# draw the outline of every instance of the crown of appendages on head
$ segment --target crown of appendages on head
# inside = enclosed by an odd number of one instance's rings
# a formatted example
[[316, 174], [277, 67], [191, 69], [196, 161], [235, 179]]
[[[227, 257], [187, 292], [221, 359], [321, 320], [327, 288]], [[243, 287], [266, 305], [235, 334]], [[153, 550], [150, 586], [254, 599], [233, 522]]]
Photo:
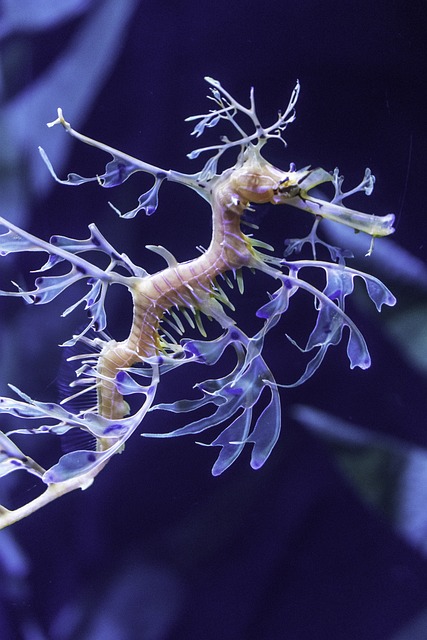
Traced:
[[[251, 465], [255, 470], [263, 465], [279, 437], [281, 422], [279, 387], [300, 385], [310, 378], [321, 364], [329, 347], [341, 341], [345, 326], [350, 367], [368, 368], [371, 360], [363, 335], [345, 311], [345, 298], [352, 293], [355, 279], [360, 277], [376, 307], [395, 304], [395, 298], [381, 281], [344, 264], [348, 253], [317, 238], [317, 223], [324, 217], [377, 237], [393, 233], [393, 214], [380, 217], [351, 210], [343, 204], [344, 199], [360, 191], [370, 196], [375, 182], [369, 168], [358, 186], [344, 193], [338, 169], [331, 173], [319, 168], [297, 170], [292, 163], [286, 172], [272, 165], [262, 155], [263, 148], [271, 139], [283, 142], [282, 133], [295, 118], [294, 108], [300, 91], [298, 82], [285, 111], [268, 128], [261, 125], [256, 112], [253, 89], [248, 108], [238, 102], [216, 81], [207, 77], [214, 106], [208, 113], [186, 119], [197, 122], [192, 134], [198, 137], [206, 130], [221, 123], [230, 127], [232, 137], [222, 136], [219, 144], [197, 149], [188, 155], [193, 159], [207, 153], [209, 158], [199, 173], [189, 174], [158, 168], [75, 132], [58, 108], [58, 118], [48, 126], [59, 124], [73, 137], [112, 155], [103, 175], [86, 178], [73, 173], [60, 181], [43, 149], [39, 150], [55, 181], [72, 186], [93, 181], [104, 187], [115, 187], [139, 171], [153, 175], [154, 183], [139, 199], [137, 207], [123, 214], [111, 205], [124, 218], [133, 218], [141, 209], [149, 215], [157, 209], [159, 188], [165, 179], [189, 187], [210, 203], [212, 214], [212, 237], [209, 247], [194, 259], [179, 263], [165, 247], [150, 245], [146, 247], [164, 258], [168, 266], [151, 275], [110, 244], [94, 224], [89, 224], [90, 236], [82, 240], [55, 235], [45, 242], [0, 217], [0, 224], [7, 229], [0, 237], [0, 255], [37, 250], [48, 254], [31, 290], [2, 291], [0, 295], [15, 296], [35, 304], [47, 304], [75, 282], [86, 280], [89, 291], [61, 314], [65, 316], [82, 304], [90, 316], [86, 327], [64, 344], [81, 346], [81, 353], [68, 358], [78, 365], [72, 386], [78, 390], [57, 404], [38, 402], [10, 384], [16, 398], [0, 398], [0, 411], [18, 419], [24, 426], [0, 435], [0, 475], [22, 469], [36, 476], [48, 486], [37, 498], [13, 510], [1, 507], [0, 526], [7, 526], [71, 490], [88, 487], [110, 458], [123, 450], [124, 444], [150, 410], [189, 414], [203, 406], [212, 411], [169, 433], [144, 433], [148, 437], [166, 438], [197, 433], [219, 426], [220, 433], [209, 445], [221, 448], [212, 471], [215, 476], [231, 466], [247, 443], [252, 444]], [[278, 385], [263, 356], [264, 338], [286, 312], [291, 298], [300, 290], [310, 293], [315, 301], [316, 322], [302, 351], [313, 353], [300, 378], [291, 385]], [[244, 217], [252, 204], [289, 205], [313, 214], [314, 226], [307, 238], [288, 240], [284, 258], [271, 255], [272, 247], [243, 232], [241, 227], [258, 228]], [[278, 286], [257, 313], [263, 325], [251, 338], [238, 327], [226, 309], [234, 309], [218, 279], [233, 287], [230, 274], [243, 294], [243, 266], [269, 274]], [[237, 355], [233, 369], [220, 379], [208, 379], [196, 385], [199, 397], [154, 405], [157, 384], [169, 372], [190, 363], [213, 366], [230, 347]], [[14, 434], [54, 434], [60, 436], [75, 429], [95, 439], [97, 448], [84, 448], [66, 453], [48, 470], [24, 454], [12, 440]], [[109, 338], [104, 303], [110, 284], [121, 284], [130, 291], [133, 302], [133, 318], [127, 339], [119, 341]], [[72, 411], [68, 400], [96, 391], [96, 404], [88, 409]], [[312, 195], [313, 188], [327, 182], [333, 183], [334, 195], [330, 201]], [[216, 320], [222, 332], [209, 341], [200, 316]], [[236, 150], [237, 159], [233, 166], [219, 173], [218, 160], [229, 150]], [[289, 261], [290, 253], [299, 251], [306, 242], [312, 246], [313, 259]], [[103, 270], [82, 255], [96, 251], [107, 255], [108, 265]], [[324, 273], [324, 288], [319, 290], [307, 278], [314, 267]], [[200, 339], [185, 338], [184, 321], [200, 330]], [[329, 252], [330, 261], [316, 260], [316, 246], [320, 244]], [[48, 276], [61, 261], [70, 265], [67, 272]], [[262, 393], [268, 394], [260, 409], [253, 411]], [[132, 412], [124, 397], [134, 395]], [[244, 120], [252, 127], [247, 133]]]

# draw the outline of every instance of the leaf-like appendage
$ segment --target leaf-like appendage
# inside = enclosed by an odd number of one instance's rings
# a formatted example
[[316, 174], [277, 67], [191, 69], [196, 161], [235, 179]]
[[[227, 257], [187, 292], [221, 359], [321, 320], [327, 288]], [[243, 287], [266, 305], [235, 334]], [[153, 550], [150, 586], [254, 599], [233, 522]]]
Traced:
[[61, 109], [58, 110], [59, 118], [51, 125], [59, 123], [63, 125], [70, 134], [85, 143], [98, 148], [110, 154], [114, 158], [107, 163], [103, 174], [90, 177], [84, 177], [74, 173], [69, 173], [66, 179], [59, 179], [45, 151], [39, 146], [40, 153], [53, 178], [60, 184], [75, 186], [90, 182], [96, 182], [104, 188], [111, 188], [122, 184], [132, 175], [138, 172], [150, 173], [155, 179], [154, 185], [139, 197], [139, 206], [123, 215], [114, 205], [110, 206], [123, 218], [133, 218], [140, 210], [144, 210], [150, 216], [158, 207], [158, 191], [164, 179], [168, 177], [170, 172], [161, 169], [132, 157], [113, 148], [84, 136], [76, 131], [64, 120]]
[[18, 448], [7, 435], [0, 431], [0, 478], [16, 470], [25, 470], [32, 474], [42, 477], [44, 470]]
[[[231, 465], [238, 456], [246, 443], [254, 443], [251, 466], [258, 468], [264, 463], [278, 438], [280, 427], [280, 401], [274, 379], [260, 352], [262, 345], [258, 337], [251, 339], [238, 329], [234, 328], [225, 333], [219, 340], [202, 342], [201, 351], [209, 344], [209, 362], [205, 360], [208, 365], [219, 359], [227, 346], [234, 346], [238, 356], [238, 361], [234, 369], [227, 375], [219, 379], [207, 380], [197, 385], [197, 389], [202, 392], [202, 397], [194, 400], [181, 400], [171, 403], [163, 403], [153, 406], [151, 410], [162, 410], [176, 413], [191, 412], [209, 404], [216, 408], [212, 414], [191, 422], [185, 426], [170, 432], [161, 434], [148, 433], [142, 434], [148, 437], [167, 438], [199, 433], [225, 423], [229, 420], [233, 420], [209, 446], [221, 446], [221, 451], [212, 471], [215, 476], [221, 473]], [[264, 389], [269, 389], [272, 398], [268, 406], [257, 419], [251, 433], [252, 419], [252, 409], [257, 403]]]

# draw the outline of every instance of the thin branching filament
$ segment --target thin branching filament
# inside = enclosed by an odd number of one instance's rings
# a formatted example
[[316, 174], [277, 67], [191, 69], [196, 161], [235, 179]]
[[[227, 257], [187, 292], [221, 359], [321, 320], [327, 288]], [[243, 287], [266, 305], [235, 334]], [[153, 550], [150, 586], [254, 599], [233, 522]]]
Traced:
[[[215, 79], [205, 78], [210, 85], [213, 110], [187, 119], [196, 123], [192, 134], [198, 139], [206, 129], [222, 125], [229, 127], [217, 145], [198, 148], [188, 155], [193, 160], [206, 153], [209, 157], [200, 171], [192, 175], [159, 168], [96, 141], [74, 130], [58, 108], [58, 117], [48, 126], [61, 125], [73, 138], [111, 154], [103, 174], [88, 178], [72, 173], [60, 180], [43, 149], [39, 152], [56, 182], [73, 186], [89, 182], [108, 188], [118, 186], [138, 171], [152, 175], [153, 183], [130, 212], [122, 213], [112, 206], [121, 217], [133, 218], [142, 210], [149, 216], [157, 210], [159, 190], [165, 180], [189, 187], [211, 205], [212, 229], [210, 245], [193, 259], [181, 263], [162, 245], [146, 246], [164, 259], [167, 266], [152, 275], [114, 248], [94, 224], [89, 224], [89, 238], [77, 239], [56, 235], [43, 241], [1, 217], [0, 256], [20, 252], [44, 252], [48, 258], [35, 278], [33, 288], [0, 291], [0, 295], [18, 297], [31, 304], [47, 304], [80, 280], [87, 284], [88, 292], [63, 311], [63, 316], [83, 308], [90, 316], [85, 326], [62, 345], [77, 350], [69, 359], [76, 371], [67, 396], [57, 403], [40, 403], [10, 384], [14, 397], [0, 397], [0, 412], [16, 419], [17, 427], [11, 431], [0, 431], [0, 477], [20, 469], [36, 476], [47, 487], [37, 498], [13, 510], [0, 506], [0, 528], [18, 521], [70, 490], [88, 488], [114, 454], [122, 452], [126, 441], [142, 424], [148, 412], [190, 414], [184, 425], [168, 432], [142, 433], [147, 438], [169, 438], [212, 431], [216, 434], [207, 445], [220, 448], [212, 473], [217, 476], [228, 468], [247, 445], [251, 445], [251, 465], [255, 470], [265, 463], [279, 437], [281, 426], [280, 387], [302, 385], [317, 371], [330, 347], [346, 339], [350, 367], [370, 367], [369, 351], [362, 333], [346, 312], [345, 301], [352, 294], [356, 278], [363, 282], [368, 296], [377, 308], [395, 305], [395, 298], [381, 281], [348, 265], [349, 251], [329, 245], [316, 234], [320, 221], [325, 218], [378, 238], [393, 233], [393, 214], [380, 217], [350, 209], [343, 201], [358, 192], [371, 195], [375, 178], [367, 168], [360, 184], [344, 193], [338, 168], [330, 173], [321, 168], [297, 170], [292, 162], [287, 172], [266, 161], [261, 151], [272, 140], [284, 141], [283, 132], [293, 120], [300, 88], [298, 82], [287, 106], [268, 127], [258, 120], [253, 89], [247, 107], [235, 100]], [[294, 343], [295, 353], [306, 352], [309, 359], [299, 379], [286, 385], [277, 382], [266, 361], [265, 341], [271, 329], [277, 325], [300, 290], [313, 297], [316, 319], [304, 347]], [[273, 255], [272, 247], [244, 231], [252, 226], [245, 215], [253, 206], [266, 204], [291, 206], [313, 215], [313, 229], [307, 237], [287, 240], [284, 256]], [[232, 304], [224, 288], [234, 281], [243, 294], [245, 269], [269, 275], [278, 286], [256, 313], [262, 327], [250, 336], [235, 323]], [[234, 366], [222, 377], [203, 379], [194, 386], [199, 397], [155, 404], [156, 389], [170, 372], [191, 363], [206, 367], [220, 363], [226, 350], [234, 353]], [[74, 429], [87, 435], [96, 444], [64, 453], [54, 465], [45, 468], [22, 452], [13, 440], [14, 434], [53, 434], [61, 437]], [[126, 338], [118, 342], [109, 335], [105, 302], [112, 284], [122, 285], [131, 294], [133, 309]], [[218, 173], [218, 160], [230, 149], [236, 152], [235, 165]], [[322, 199], [315, 188], [330, 182], [335, 192], [331, 200]], [[105, 255], [107, 267], [98, 267], [85, 255], [96, 251]], [[290, 260], [306, 243], [312, 248], [312, 259]], [[313, 268], [323, 273], [323, 289], [309, 282]], [[75, 399], [94, 396], [93, 404], [73, 411]], [[329, 253], [330, 261], [317, 260], [316, 250], [320, 245]], [[206, 319], [218, 328], [214, 337], [206, 329]], [[56, 268], [60, 262], [70, 266], [67, 272]], [[207, 409], [200, 418], [198, 409]]]

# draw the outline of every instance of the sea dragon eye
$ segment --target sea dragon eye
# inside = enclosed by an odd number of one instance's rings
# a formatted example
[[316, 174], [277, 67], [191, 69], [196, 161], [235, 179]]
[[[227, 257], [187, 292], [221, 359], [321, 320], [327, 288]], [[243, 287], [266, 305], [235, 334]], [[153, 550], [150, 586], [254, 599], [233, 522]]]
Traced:
[[276, 193], [287, 196], [291, 198], [295, 197], [299, 195], [301, 190], [299, 186], [294, 184], [287, 184], [290, 180], [287, 178], [280, 182], [277, 188]]

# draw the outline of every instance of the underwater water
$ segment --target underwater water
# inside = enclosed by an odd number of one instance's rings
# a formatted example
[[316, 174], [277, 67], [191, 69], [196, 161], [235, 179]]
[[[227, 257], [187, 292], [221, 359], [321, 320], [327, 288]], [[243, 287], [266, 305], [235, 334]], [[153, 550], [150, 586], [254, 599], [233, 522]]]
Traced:
[[[145, 2], [134, 0], [69, 0], [61, 2], [0, 2], [1, 92], [0, 215], [45, 240], [55, 233], [75, 238], [87, 237], [87, 225], [93, 221], [114, 246], [150, 272], [163, 268], [162, 259], [143, 247], [162, 244], [181, 261], [193, 258], [210, 239], [210, 208], [194, 193], [175, 184], [163, 185], [155, 214], [121, 221], [107, 203], [126, 211], [135, 205], [146, 179], [138, 177], [108, 192], [90, 184], [73, 189], [54, 183], [36, 148], [41, 144], [61, 177], [73, 170], [85, 176], [104, 169], [105, 155], [73, 142], [60, 127], [47, 128], [59, 105], [76, 129], [157, 166], [192, 173], [204, 165], [185, 156], [197, 146], [185, 117], [206, 111], [206, 74], [218, 79], [243, 103], [254, 85], [259, 113], [269, 121], [287, 102], [297, 79], [302, 83], [296, 120], [286, 131], [287, 148], [271, 145], [266, 156], [277, 166], [340, 168], [350, 187], [357, 183], [368, 165], [378, 179], [372, 196], [355, 195], [354, 208], [379, 215], [396, 214], [395, 235], [375, 240], [373, 255], [366, 257], [370, 238], [333, 223], [321, 222], [319, 235], [333, 244], [354, 251], [350, 265], [379, 277], [396, 294], [398, 304], [377, 314], [360, 285], [347, 307], [365, 337], [373, 360], [369, 370], [349, 369], [344, 343], [329, 351], [316, 375], [300, 387], [282, 390], [282, 433], [263, 468], [251, 470], [247, 451], [219, 478], [210, 473], [217, 451], [196, 445], [193, 438], [159, 440], [140, 438], [139, 432], [176, 429], [181, 416], [154, 412], [86, 492], [73, 492], [0, 533], [0, 638], [31, 640], [174, 640], [376, 639], [399, 640], [424, 638], [427, 625], [427, 438], [425, 433], [427, 350], [425, 319], [427, 301], [426, 222], [421, 195], [426, 143], [422, 81], [425, 70], [425, 3], [358, 3], [355, 8], [336, 2], [267, 3]], [[56, 348], [85, 322], [84, 314], [59, 317], [66, 304], [30, 307], [20, 300], [0, 298], [0, 394], [10, 396], [9, 382], [39, 400], [58, 402], [66, 372], [62, 350]], [[279, 383], [290, 384], [302, 374], [306, 361], [285, 334], [301, 345], [313, 327], [313, 301], [301, 294], [266, 341], [264, 356]], [[306, 212], [268, 205], [256, 206], [252, 221], [261, 227], [257, 236], [283, 254], [285, 239], [306, 236], [312, 223]], [[255, 313], [275, 287], [260, 273], [245, 276], [245, 295], [231, 294], [236, 322], [250, 335], [260, 328]], [[36, 495], [36, 481], [11, 473], [0, 480], [0, 502], [7, 505]], [[118, 291], [107, 304], [108, 330], [120, 340], [126, 335], [131, 315], [129, 300]], [[159, 388], [159, 403], [182, 398], [200, 378], [180, 370]], [[14, 279], [21, 287], [34, 263], [32, 254], [0, 263], [0, 290]], [[46, 446], [41, 435], [31, 446], [34, 457]], [[54, 460], [60, 445], [49, 441], [47, 455]], [[220, 362], [210, 377], [225, 375]], [[207, 139], [214, 145], [218, 134], [214, 128]], [[1, 430], [10, 428], [2, 414]]]

